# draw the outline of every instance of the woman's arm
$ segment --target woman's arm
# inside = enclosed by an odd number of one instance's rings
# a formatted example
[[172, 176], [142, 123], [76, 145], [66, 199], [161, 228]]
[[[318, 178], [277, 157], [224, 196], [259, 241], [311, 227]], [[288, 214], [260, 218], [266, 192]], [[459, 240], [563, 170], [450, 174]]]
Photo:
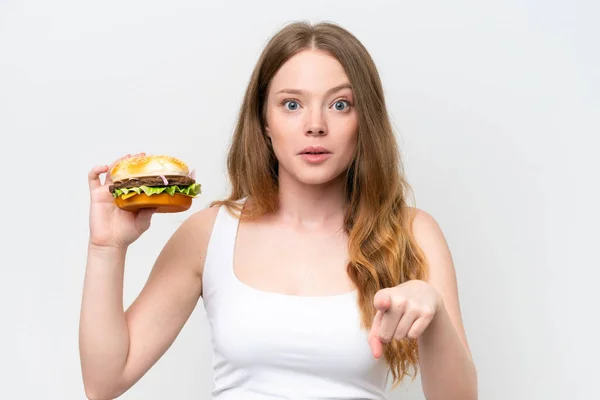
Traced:
[[97, 248], [90, 246], [86, 268], [80, 320], [80, 354], [84, 386], [88, 399], [114, 399], [130, 388], [151, 368], [173, 343], [194, 309], [201, 294], [203, 268], [207, 245], [216, 214], [217, 208], [209, 208], [193, 215], [180, 226], [168, 241], [160, 253], [144, 287], [139, 295], [127, 310], [123, 310], [123, 281], [125, 258], [125, 251]]
[[466, 337], [461, 315], [455, 270], [450, 250], [443, 234], [437, 222], [428, 213], [417, 209], [413, 224], [413, 232], [417, 242], [423, 251], [428, 262], [429, 272], [428, 283], [436, 289], [441, 295], [442, 300], [441, 305], [428, 327], [418, 339], [421, 377], [423, 390], [428, 400], [470, 400], [478, 398], [477, 374]]

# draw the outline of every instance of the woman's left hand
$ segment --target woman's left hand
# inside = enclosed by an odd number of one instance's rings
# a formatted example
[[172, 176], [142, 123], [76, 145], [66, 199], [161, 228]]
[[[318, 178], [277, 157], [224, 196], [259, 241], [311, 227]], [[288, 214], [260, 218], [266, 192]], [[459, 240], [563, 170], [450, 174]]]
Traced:
[[401, 340], [405, 338], [416, 339], [423, 333], [432, 321], [443, 303], [441, 294], [427, 282], [420, 280], [412, 280], [391, 288], [383, 289], [377, 292], [374, 298], [374, 304], [377, 311], [368, 338], [369, 343], [375, 358], [379, 358], [383, 353], [383, 343], [389, 343], [392, 339]]

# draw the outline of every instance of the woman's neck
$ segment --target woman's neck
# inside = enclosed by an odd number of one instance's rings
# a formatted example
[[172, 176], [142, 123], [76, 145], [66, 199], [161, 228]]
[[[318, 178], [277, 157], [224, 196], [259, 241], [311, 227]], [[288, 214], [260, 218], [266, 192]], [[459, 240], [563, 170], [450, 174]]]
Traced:
[[344, 177], [340, 176], [334, 180], [320, 185], [304, 184], [286, 174], [282, 174], [279, 179], [279, 205], [276, 215], [282, 222], [301, 226], [307, 228], [316, 228], [328, 225], [343, 226], [344, 214], [346, 203], [344, 188]]

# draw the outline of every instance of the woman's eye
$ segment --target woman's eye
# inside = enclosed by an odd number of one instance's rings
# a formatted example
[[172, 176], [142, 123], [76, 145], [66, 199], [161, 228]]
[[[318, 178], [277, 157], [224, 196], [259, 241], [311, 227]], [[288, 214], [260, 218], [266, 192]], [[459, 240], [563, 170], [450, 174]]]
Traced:
[[334, 103], [335, 110], [342, 111], [346, 109], [349, 105], [349, 104], [347, 101], [341, 100]]
[[299, 108], [299, 104], [295, 101], [291, 100], [284, 102], [284, 107], [285, 107], [289, 110], [295, 110]]

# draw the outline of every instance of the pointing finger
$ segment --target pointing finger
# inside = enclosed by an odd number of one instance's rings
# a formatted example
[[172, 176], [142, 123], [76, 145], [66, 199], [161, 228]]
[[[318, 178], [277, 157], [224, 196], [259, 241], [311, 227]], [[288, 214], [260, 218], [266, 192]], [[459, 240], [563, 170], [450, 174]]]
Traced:
[[381, 320], [379, 330], [377, 333], [379, 338], [383, 343], [387, 343], [391, 341], [397, 328], [399, 322], [405, 309], [404, 304], [401, 302], [394, 304], [389, 290], [383, 289], [376, 293], [374, 300], [374, 307], [384, 314]]
[[378, 359], [383, 353], [383, 345], [379, 338], [379, 332], [384, 313], [381, 311], [377, 311], [368, 337], [368, 342], [371, 348], [374, 357]]

